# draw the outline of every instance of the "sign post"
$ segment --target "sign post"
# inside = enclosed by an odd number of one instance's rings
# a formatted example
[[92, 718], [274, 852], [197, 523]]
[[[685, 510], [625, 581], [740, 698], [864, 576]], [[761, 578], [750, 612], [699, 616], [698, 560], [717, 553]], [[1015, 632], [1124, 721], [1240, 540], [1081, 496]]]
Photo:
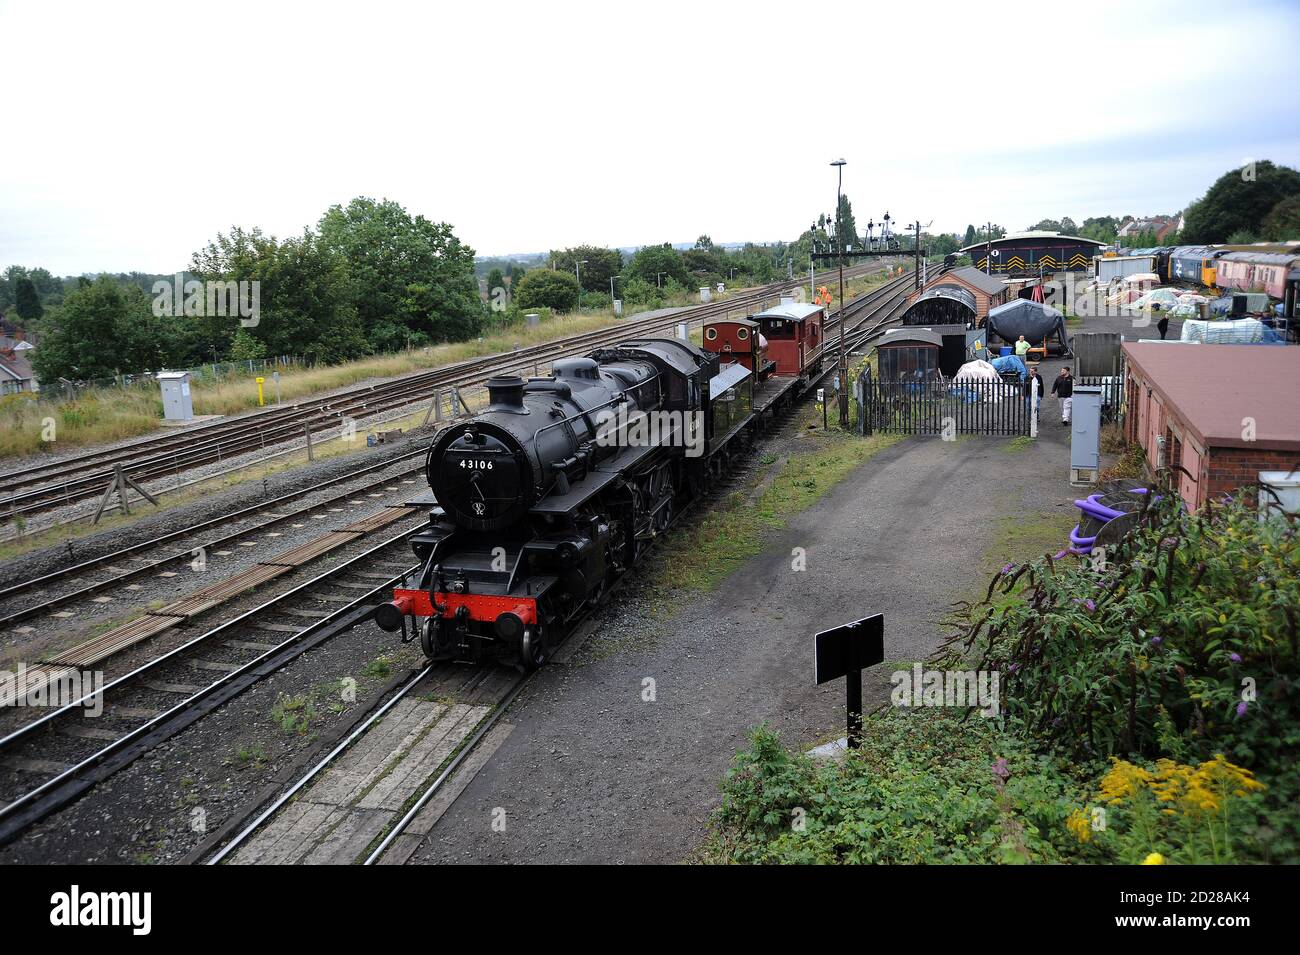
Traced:
[[883, 614], [875, 615], [815, 634], [815, 683], [819, 685], [841, 677], [846, 677], [847, 744], [849, 748], [858, 748], [862, 732], [862, 670], [883, 661]]

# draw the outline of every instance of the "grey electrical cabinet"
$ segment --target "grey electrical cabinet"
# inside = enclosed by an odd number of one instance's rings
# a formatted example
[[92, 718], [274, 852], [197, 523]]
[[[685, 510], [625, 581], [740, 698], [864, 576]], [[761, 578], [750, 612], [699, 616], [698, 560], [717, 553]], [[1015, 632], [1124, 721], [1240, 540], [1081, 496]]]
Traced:
[[1074, 385], [1071, 424], [1070, 478], [1072, 484], [1090, 484], [1096, 481], [1100, 466], [1100, 439], [1102, 387]]
[[160, 372], [157, 376], [161, 388], [164, 410], [164, 419], [169, 420], [190, 420], [193, 416], [190, 379], [189, 372]]

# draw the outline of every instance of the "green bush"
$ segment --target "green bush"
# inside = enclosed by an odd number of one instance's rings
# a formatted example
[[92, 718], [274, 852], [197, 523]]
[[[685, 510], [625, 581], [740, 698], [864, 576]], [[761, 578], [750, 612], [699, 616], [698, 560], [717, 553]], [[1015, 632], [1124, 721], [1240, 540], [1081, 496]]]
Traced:
[[765, 726], [753, 733], [750, 747], [737, 755], [722, 787], [723, 803], [702, 857], [707, 861], [751, 863], [979, 863], [1060, 861], [1080, 845], [1063, 823], [1071, 810], [1083, 801], [1085, 788], [1062, 772], [1058, 762], [1037, 754], [987, 721], [959, 726], [954, 715], [938, 710], [889, 710], [867, 719], [862, 748], [837, 763], [816, 764], [804, 756], [789, 753]]
[[1098, 566], [1072, 558], [1007, 569], [992, 582], [985, 601], [971, 609], [972, 622], [951, 642], [947, 662], [978, 658], [977, 668], [1001, 672], [1004, 711], [1025, 731], [1078, 758], [1134, 753], [1152, 758], [1207, 759], [1220, 752], [1242, 765], [1266, 771], [1293, 764], [1300, 746], [1300, 688], [1297, 684], [1297, 610], [1300, 606], [1300, 554], [1292, 520], [1259, 521], [1251, 502], [1229, 499], [1190, 515], [1169, 492], [1143, 515], [1138, 528]]
[[543, 306], [562, 312], [571, 311], [577, 306], [579, 289], [578, 281], [573, 274], [547, 269], [534, 269], [525, 273], [513, 295], [514, 302], [519, 308], [527, 310]]

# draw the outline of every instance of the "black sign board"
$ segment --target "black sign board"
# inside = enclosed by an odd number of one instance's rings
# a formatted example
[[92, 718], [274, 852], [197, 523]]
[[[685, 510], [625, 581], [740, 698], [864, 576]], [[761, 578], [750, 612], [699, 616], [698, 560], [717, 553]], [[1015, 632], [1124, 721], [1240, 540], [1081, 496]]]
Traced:
[[877, 614], [816, 634], [815, 639], [815, 678], [818, 685], [843, 677], [846, 681], [847, 744], [851, 748], [859, 747], [862, 731], [862, 670], [883, 661], [883, 614]]
[[884, 658], [883, 639], [884, 631], [883, 614], [877, 614], [826, 631], [818, 632], [815, 637], [815, 682], [819, 685], [882, 662]]

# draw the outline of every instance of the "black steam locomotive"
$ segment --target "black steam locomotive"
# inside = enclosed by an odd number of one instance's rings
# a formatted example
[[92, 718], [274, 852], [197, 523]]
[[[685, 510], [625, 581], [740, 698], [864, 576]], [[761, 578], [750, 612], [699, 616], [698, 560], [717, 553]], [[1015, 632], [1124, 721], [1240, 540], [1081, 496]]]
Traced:
[[541, 665], [570, 627], [671, 523], [676, 507], [705, 485], [718, 464], [719, 447], [737, 433], [738, 391], [752, 398], [752, 389], [739, 388], [753, 373], [734, 363], [720, 372], [718, 355], [675, 338], [628, 341], [585, 357], [558, 360], [547, 378], [496, 377], [487, 382], [490, 405], [479, 414], [442, 432], [428, 452], [425, 474], [437, 500], [428, 526], [410, 539], [422, 567], [374, 615], [384, 630], [418, 633], [425, 653], [431, 659], [495, 659], [527, 668]]

